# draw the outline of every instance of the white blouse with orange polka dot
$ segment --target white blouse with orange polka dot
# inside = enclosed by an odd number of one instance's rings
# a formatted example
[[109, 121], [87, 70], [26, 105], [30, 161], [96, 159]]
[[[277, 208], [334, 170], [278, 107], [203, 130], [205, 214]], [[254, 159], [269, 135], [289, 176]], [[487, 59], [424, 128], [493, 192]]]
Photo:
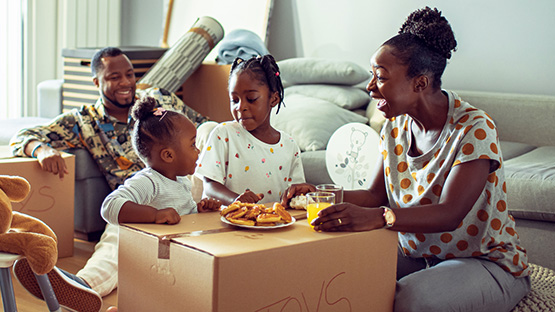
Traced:
[[454, 231], [441, 233], [399, 233], [399, 240], [404, 253], [412, 257], [436, 257], [442, 259], [461, 257], [480, 257], [494, 262], [518, 278], [529, 275], [526, 251], [521, 247], [514, 221], [507, 208], [507, 196], [502, 157], [496, 128], [491, 118], [484, 112], [461, 100], [458, 95], [450, 91], [445, 91], [449, 97], [449, 109], [447, 121], [435, 145], [423, 155], [412, 157], [408, 155], [412, 135], [410, 131], [411, 117], [404, 115], [386, 121], [381, 133], [380, 149], [384, 159], [385, 178], [390, 205], [401, 208], [439, 203], [444, 183], [452, 167], [462, 163], [478, 159], [488, 159], [492, 160], [487, 183], [472, 209]]

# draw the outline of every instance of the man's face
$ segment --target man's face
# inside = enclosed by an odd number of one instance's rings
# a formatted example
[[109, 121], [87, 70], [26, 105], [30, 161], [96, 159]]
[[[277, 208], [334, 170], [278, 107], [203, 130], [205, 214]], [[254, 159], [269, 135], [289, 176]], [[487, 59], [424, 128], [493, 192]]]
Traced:
[[94, 84], [98, 87], [106, 107], [110, 109], [123, 108], [128, 108], [133, 105], [135, 96], [136, 84], [135, 76], [132, 64], [124, 54], [112, 57], [105, 57], [101, 59], [103, 66], [97, 73], [97, 76], [93, 78]]

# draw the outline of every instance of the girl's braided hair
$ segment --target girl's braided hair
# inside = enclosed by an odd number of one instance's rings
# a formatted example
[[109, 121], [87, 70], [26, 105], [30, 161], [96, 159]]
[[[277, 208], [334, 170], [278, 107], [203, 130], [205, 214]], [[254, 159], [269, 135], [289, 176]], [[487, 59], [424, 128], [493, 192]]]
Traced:
[[240, 58], [236, 58], [232, 64], [229, 77], [230, 80], [233, 75], [242, 71], [250, 74], [261, 83], [269, 87], [270, 93], [278, 92], [280, 102], [278, 103], [277, 112], [278, 114], [281, 104], [286, 105], [283, 101], [284, 93], [284, 88], [281, 80], [279, 68], [273, 56], [269, 54], [268, 55], [253, 57], [247, 60], [244, 60]]
[[132, 143], [139, 157], [145, 162], [150, 158], [150, 154], [152, 149], [155, 144], [159, 144], [167, 146], [171, 145], [178, 137], [175, 130], [181, 114], [177, 112], [163, 109], [155, 98], [149, 96], [145, 96], [135, 102], [132, 108], [131, 116], [135, 121], [132, 136]]
[[441, 77], [445, 69], [447, 63], [447, 59], [451, 59], [452, 51], [456, 50], [457, 43], [450, 25], [446, 18], [442, 16], [440, 11], [436, 8], [424, 7], [426, 8], [417, 10], [410, 14], [399, 30], [399, 34], [386, 41], [383, 45], [387, 45], [393, 47], [395, 51], [392, 53], [404, 64], [409, 66], [407, 76], [412, 78], [422, 74], [428, 74], [432, 76], [432, 86], [435, 90], [441, 87]]

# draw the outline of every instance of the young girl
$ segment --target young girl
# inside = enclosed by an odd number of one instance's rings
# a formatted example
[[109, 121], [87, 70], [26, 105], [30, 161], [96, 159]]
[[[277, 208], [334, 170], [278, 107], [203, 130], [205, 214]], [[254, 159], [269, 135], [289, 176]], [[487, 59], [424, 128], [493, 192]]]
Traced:
[[197, 168], [196, 175], [203, 180], [204, 195], [218, 199], [226, 204], [236, 201], [255, 203], [263, 199], [267, 202], [280, 201], [283, 191], [292, 183], [305, 182], [299, 147], [289, 135], [273, 128], [270, 123], [270, 115], [273, 107], [278, 106], [278, 112], [283, 99], [283, 88], [277, 64], [271, 54], [252, 58], [246, 61], [238, 58], [232, 63], [229, 79], [230, 108], [234, 121], [222, 123], [215, 127], [206, 143]]
[[127, 180], [104, 200], [101, 210], [101, 214], [106, 221], [112, 224], [127, 222], [142, 223], [160, 223], [175, 224], [180, 221], [181, 215], [218, 209], [221, 204], [218, 200], [204, 198], [198, 204], [194, 202], [191, 192], [191, 182], [186, 176], [194, 173], [199, 152], [195, 144], [196, 138], [196, 129], [192, 122], [183, 114], [158, 107], [155, 99], [151, 97], [145, 97], [133, 106], [132, 116], [136, 121], [134, 126], [132, 142], [137, 154], [147, 166]]

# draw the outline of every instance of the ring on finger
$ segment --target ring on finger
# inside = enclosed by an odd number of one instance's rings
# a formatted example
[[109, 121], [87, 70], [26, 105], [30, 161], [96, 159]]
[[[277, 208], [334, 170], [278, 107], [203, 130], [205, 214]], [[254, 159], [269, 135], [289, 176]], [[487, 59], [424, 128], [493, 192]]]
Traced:
[[342, 222], [341, 218], [338, 218], [339, 225], [343, 224], [342, 223]]

